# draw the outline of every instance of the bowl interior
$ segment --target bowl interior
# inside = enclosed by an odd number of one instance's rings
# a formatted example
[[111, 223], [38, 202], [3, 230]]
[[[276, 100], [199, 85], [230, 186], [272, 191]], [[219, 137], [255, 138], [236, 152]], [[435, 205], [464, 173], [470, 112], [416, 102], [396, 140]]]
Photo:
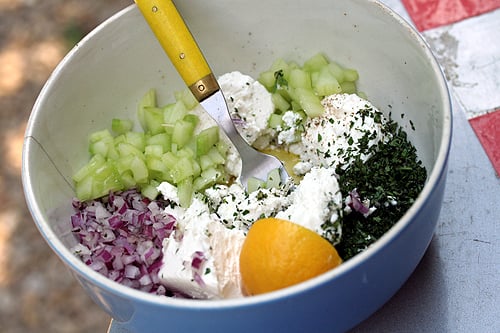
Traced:
[[[385, 7], [374, 1], [291, 1], [286, 6], [278, 0], [259, 2], [238, 0], [199, 1], [175, 1], [216, 75], [237, 69], [255, 77], [279, 57], [301, 62], [318, 52], [323, 52], [344, 66], [356, 68], [360, 75], [359, 87], [377, 107], [400, 123], [406, 130], [429, 174], [429, 183], [433, 182], [443, 167], [443, 159], [448, 148], [449, 126], [449, 102], [445, 84], [438, 67], [420, 37]], [[48, 242], [64, 261], [84, 272], [93, 273], [68, 252], [75, 243], [70, 231], [71, 200], [74, 195], [71, 175], [88, 160], [87, 143], [88, 134], [108, 126], [114, 117], [128, 117], [135, 120], [137, 102], [150, 87], [158, 90], [160, 104], [172, 101], [174, 92], [186, 88], [136, 8], [132, 5], [100, 26], [75, 47], [52, 74], [34, 106], [27, 130], [24, 149], [23, 178], [27, 200], [36, 224]]]

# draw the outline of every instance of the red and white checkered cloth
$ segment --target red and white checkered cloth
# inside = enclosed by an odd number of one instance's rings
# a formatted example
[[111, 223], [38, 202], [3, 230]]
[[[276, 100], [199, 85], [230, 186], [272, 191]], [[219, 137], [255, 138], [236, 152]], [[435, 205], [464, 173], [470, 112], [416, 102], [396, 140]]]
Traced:
[[382, 1], [390, 6], [398, 3], [403, 5], [399, 11], [404, 17], [409, 18], [415, 26], [422, 34], [433, 50], [444, 71], [452, 94], [465, 111], [468, 120], [491, 161], [496, 173], [500, 176], [500, 0], [406, 0], [390, 1]]

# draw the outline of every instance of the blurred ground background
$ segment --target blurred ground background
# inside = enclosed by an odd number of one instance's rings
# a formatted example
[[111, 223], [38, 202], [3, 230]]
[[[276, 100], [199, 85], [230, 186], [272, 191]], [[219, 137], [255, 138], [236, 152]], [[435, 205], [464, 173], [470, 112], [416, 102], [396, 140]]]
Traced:
[[54, 68], [75, 43], [100, 23], [121, 9], [133, 3], [133, 0], [0, 0], [0, 333], [59, 332], [105, 332], [111, 319], [93, 303], [38, 232], [26, 207], [21, 182], [21, 154], [24, 131], [34, 102], [40, 90]]

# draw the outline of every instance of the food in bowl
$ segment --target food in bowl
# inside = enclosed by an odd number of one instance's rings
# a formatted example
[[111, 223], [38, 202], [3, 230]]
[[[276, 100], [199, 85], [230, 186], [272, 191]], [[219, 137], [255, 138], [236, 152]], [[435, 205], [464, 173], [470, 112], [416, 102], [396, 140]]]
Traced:
[[[151, 89], [139, 104], [138, 117], [144, 132], [133, 131], [133, 121], [114, 119], [111, 128], [91, 134], [89, 148], [92, 155], [90, 162], [74, 175], [78, 200], [73, 201], [76, 212], [72, 219], [73, 230], [80, 243], [72, 250], [89, 266], [113, 280], [131, 287], [162, 295], [208, 299], [239, 297], [255, 293], [241, 283], [240, 252], [253, 225], [262, 220], [290, 221], [311, 231], [328, 242], [340, 259], [335, 266], [361, 252], [383, 235], [408, 209], [423, 187], [427, 175], [405, 133], [397, 123], [377, 109], [356, 88], [358, 73], [330, 61], [323, 54], [317, 54], [301, 65], [279, 59], [256, 80], [238, 72], [227, 73], [218, 78], [237, 128], [245, 139], [256, 148], [281, 156], [293, 177], [283, 184], [274, 172], [265, 180], [252, 179], [247, 190], [237, 181], [241, 161], [234, 148], [212, 120], [187, 92], [177, 93], [176, 102], [160, 107]], [[276, 233], [286, 239], [286, 234]]]

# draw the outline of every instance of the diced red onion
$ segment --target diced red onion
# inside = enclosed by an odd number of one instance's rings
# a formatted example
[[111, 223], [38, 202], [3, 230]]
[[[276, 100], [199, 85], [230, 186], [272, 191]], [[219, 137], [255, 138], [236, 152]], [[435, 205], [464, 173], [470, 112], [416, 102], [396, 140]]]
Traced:
[[353, 189], [350, 193], [349, 191], [350, 200], [348, 204], [353, 210], [358, 212], [362, 214], [367, 214], [370, 212], [370, 208], [363, 204], [360, 197], [359, 192], [358, 194], [357, 189]]
[[193, 253], [192, 257], [191, 266], [193, 273], [193, 278], [196, 283], [201, 286], [204, 286], [205, 284], [202, 278], [203, 271], [204, 265], [207, 259], [206, 258], [203, 252], [199, 251], [197, 251]]
[[169, 202], [162, 199], [151, 201], [133, 189], [122, 192], [111, 193], [106, 197], [96, 200], [85, 202], [81, 202], [75, 199], [72, 203], [75, 213], [71, 218], [72, 231], [79, 242], [72, 250], [89, 267], [115, 281], [133, 288], [160, 295], [173, 294], [162, 285], [157, 275], [161, 267], [163, 254], [161, 249], [163, 240], [168, 237], [176, 230], [176, 221], [174, 217], [163, 212]]

